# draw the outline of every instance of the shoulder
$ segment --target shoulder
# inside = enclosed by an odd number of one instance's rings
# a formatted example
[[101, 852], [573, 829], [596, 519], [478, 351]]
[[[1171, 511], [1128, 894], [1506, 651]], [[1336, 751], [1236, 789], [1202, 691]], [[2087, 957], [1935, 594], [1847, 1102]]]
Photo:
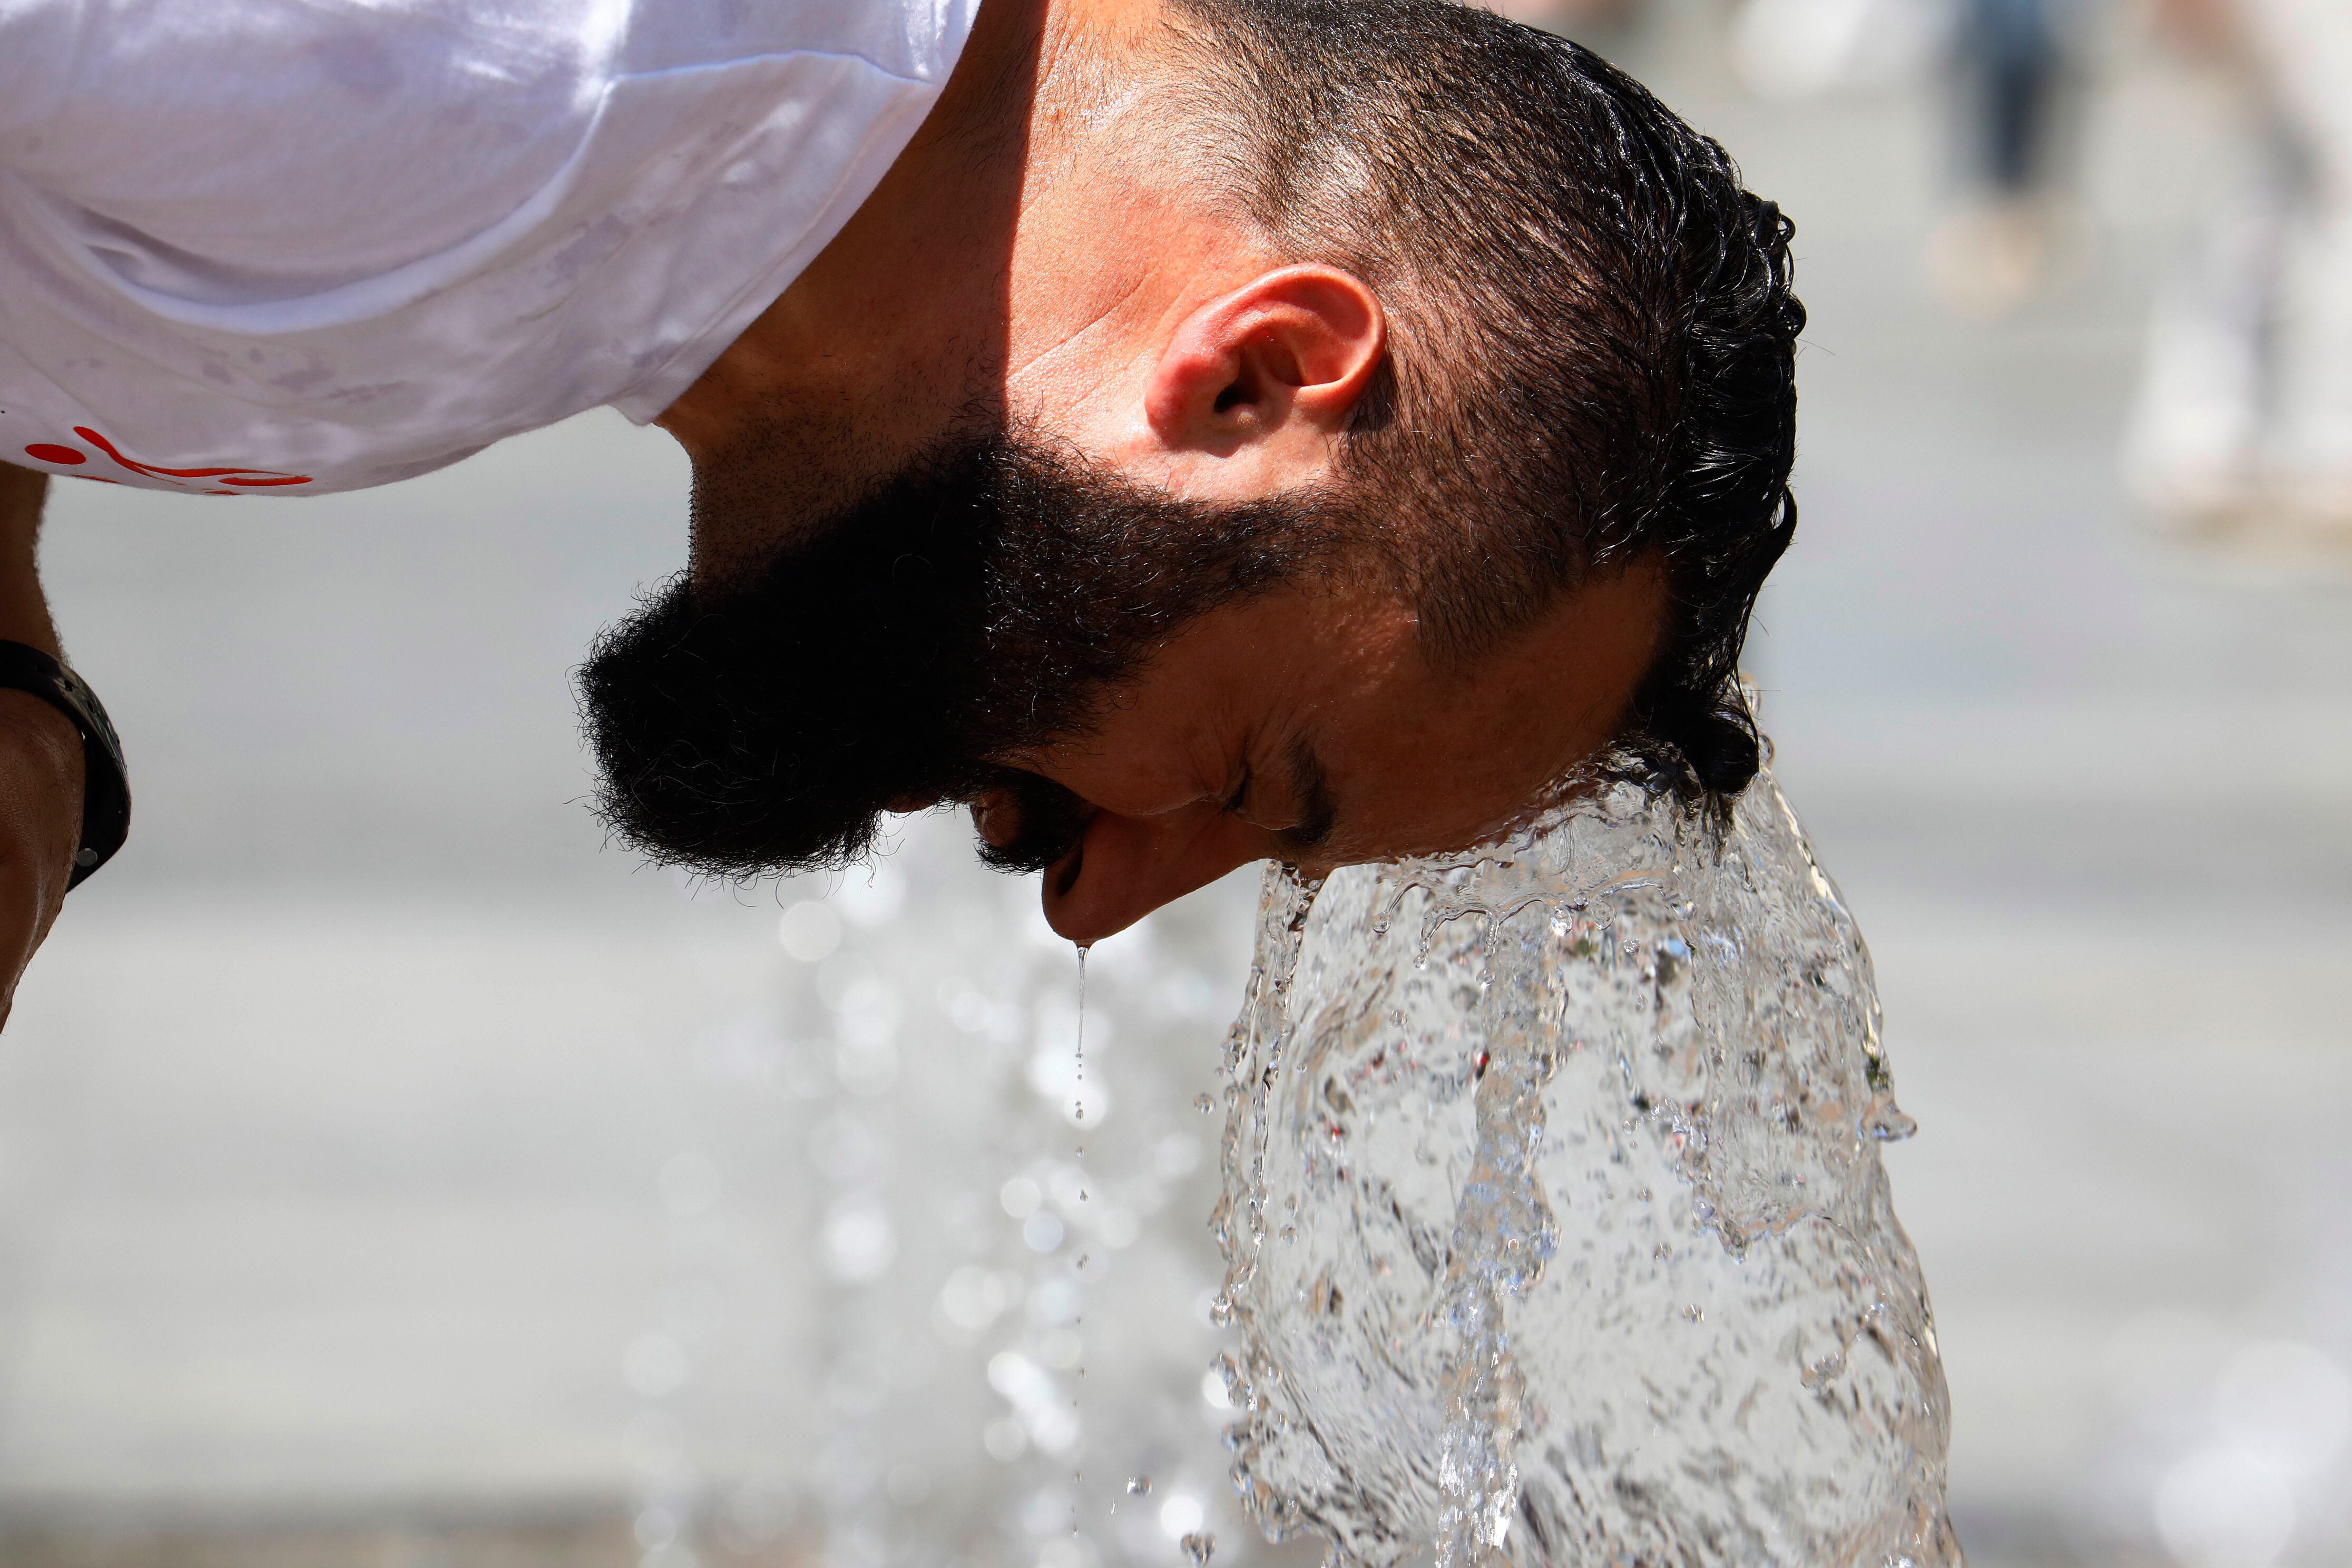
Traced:
[[798, 5], [756, 4], [745, 0], [673, 0], [669, 4], [640, 3], [630, 23], [625, 66], [633, 72], [690, 68], [793, 53], [826, 54], [859, 59], [889, 75], [933, 84], [944, 81], [970, 29], [979, 0], [803, 0]]
[[585, 131], [627, 17], [616, 0], [385, 0], [364, 5], [314, 5], [305, 0], [0, 0], [0, 163], [55, 204], [233, 271], [362, 274], [455, 243], [560, 169]]
[[[226, 299], [249, 284], [257, 293], [329, 287], [448, 250], [530, 200], [583, 146], [616, 80], [677, 72], [730, 76], [723, 68], [785, 55], [850, 55], [889, 75], [935, 86], [950, 70], [976, 0], [373, 0], [363, 5], [272, 0], [0, 0], [0, 163], [73, 216], [73, 228], [87, 238], [86, 217], [204, 262], [208, 291]], [[188, 279], [153, 279], [168, 293]]]

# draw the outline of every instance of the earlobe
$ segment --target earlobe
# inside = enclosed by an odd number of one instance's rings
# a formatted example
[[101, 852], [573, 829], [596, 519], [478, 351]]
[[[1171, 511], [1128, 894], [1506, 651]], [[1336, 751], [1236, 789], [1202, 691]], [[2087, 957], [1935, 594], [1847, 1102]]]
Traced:
[[1338, 434], [1368, 388], [1385, 352], [1385, 315], [1370, 288], [1349, 272], [1319, 264], [1303, 264], [1269, 271], [1235, 290], [1202, 304], [1181, 322], [1151, 372], [1145, 400], [1145, 416], [1156, 435], [1170, 448], [1226, 454], [1285, 427], [1304, 426], [1320, 437]]

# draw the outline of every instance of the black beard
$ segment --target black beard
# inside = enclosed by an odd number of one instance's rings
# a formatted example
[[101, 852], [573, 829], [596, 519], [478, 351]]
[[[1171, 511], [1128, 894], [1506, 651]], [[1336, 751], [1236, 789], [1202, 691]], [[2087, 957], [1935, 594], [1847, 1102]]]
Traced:
[[616, 835], [658, 862], [735, 879], [840, 865], [868, 853], [885, 812], [1009, 790], [1019, 808], [1019, 833], [984, 854], [994, 864], [1030, 869], [1050, 864], [1076, 841], [1084, 807], [1064, 790], [993, 760], [1087, 731], [1118, 683], [1133, 676], [1171, 632], [1209, 609], [1292, 580], [1342, 536], [1331, 509], [1311, 496], [1215, 507], [1173, 500], [1021, 438], [991, 437], [951, 443], [908, 465], [874, 493], [824, 519], [741, 585], [699, 595], [674, 577], [600, 637], [579, 677], [583, 730], [602, 771], [597, 810]]

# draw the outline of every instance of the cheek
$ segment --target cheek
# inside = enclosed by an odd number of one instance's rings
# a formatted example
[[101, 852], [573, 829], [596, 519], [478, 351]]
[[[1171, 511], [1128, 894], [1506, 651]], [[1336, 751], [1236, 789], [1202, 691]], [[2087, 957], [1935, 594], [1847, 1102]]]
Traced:
[[1241, 727], [1234, 704], [1194, 647], [1180, 644], [1167, 651], [1143, 679], [1120, 695], [1097, 731], [1083, 742], [1053, 748], [1029, 764], [1096, 806], [1128, 816], [1158, 816], [1207, 801], [1221, 802], [1239, 764]]
[[1035, 770], [1101, 810], [1129, 817], [1159, 817], [1195, 805], [1204, 797], [1202, 777], [1188, 750], [1130, 712], [1106, 728], [1081, 752], [1073, 748], [1040, 759]]
[[1508, 819], [1549, 781], [1543, 768], [1530, 764], [1513, 744], [1510, 723], [1482, 727], [1467, 723], [1461, 712], [1425, 715], [1376, 727], [1340, 754], [1336, 748], [1325, 760], [1345, 809], [1342, 844], [1333, 847], [1350, 854], [1422, 853], [1458, 847]]

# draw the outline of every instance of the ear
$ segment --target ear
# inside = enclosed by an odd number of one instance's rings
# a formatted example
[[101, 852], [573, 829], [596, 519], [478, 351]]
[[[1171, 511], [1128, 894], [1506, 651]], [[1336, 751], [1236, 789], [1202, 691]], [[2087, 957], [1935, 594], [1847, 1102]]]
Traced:
[[1343, 270], [1318, 264], [1301, 264], [1272, 271], [1197, 309], [1181, 323], [1150, 375], [1145, 394], [1145, 419], [1163, 445], [1171, 450], [1209, 452], [1221, 457], [1279, 433], [1310, 436], [1318, 440], [1339, 434], [1372, 380], [1385, 349], [1385, 321], [1379, 301], [1365, 283]]

